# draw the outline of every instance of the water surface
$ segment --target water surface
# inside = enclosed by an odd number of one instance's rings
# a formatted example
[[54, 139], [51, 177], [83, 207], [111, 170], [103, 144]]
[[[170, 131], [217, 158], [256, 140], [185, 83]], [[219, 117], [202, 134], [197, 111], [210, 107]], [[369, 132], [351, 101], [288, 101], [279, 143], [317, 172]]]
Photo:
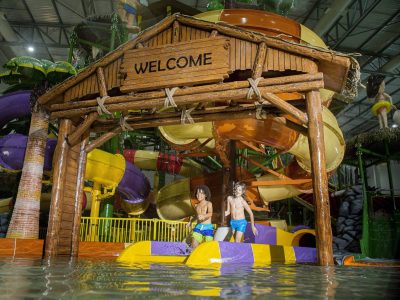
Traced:
[[0, 299], [189, 299], [206, 299], [212, 297], [218, 299], [380, 299], [398, 299], [400, 294], [400, 269], [382, 268], [338, 267], [327, 268], [310, 265], [290, 265], [276, 264], [261, 268], [237, 265], [220, 268], [195, 268], [180, 264], [155, 264], [125, 265], [109, 260], [79, 260], [75, 262], [59, 259], [50, 263], [43, 260], [13, 259], [0, 259]]

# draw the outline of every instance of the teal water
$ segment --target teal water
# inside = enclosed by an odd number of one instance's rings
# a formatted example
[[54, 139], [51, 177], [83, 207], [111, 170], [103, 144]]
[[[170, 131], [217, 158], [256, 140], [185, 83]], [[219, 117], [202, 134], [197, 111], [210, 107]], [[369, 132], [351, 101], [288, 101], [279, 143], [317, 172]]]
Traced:
[[49, 262], [38, 260], [14, 259], [0, 259], [0, 299], [192, 299], [205, 299], [209, 298], [224, 299], [378, 299], [398, 299], [400, 294], [400, 269], [384, 268], [337, 267], [327, 268], [309, 265], [288, 265], [274, 264], [268, 267], [256, 268], [240, 265], [232, 265], [221, 269], [203, 268], [192, 268], [182, 264], [161, 264], [125, 265], [112, 261], [81, 260], [74, 262], [60, 260]]

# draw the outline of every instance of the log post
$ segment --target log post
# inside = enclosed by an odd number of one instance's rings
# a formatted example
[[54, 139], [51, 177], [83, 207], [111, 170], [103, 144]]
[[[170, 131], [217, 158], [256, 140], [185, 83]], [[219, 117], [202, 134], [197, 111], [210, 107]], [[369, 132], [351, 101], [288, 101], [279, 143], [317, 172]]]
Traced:
[[322, 112], [322, 106], [319, 91], [310, 91], [306, 93], [308, 124], [308, 138], [310, 153], [314, 195], [315, 215], [315, 225], [317, 245], [317, 252], [318, 264], [322, 266], [330, 266], [334, 265], [333, 259], [332, 242], [332, 232], [330, 219], [330, 209], [328, 189], [328, 179], [326, 170], [325, 151]]
[[229, 144], [228, 154], [230, 165], [228, 166], [224, 166], [223, 171], [223, 181], [222, 190], [221, 213], [221, 222], [220, 226], [228, 226], [227, 219], [225, 216], [225, 213], [227, 205], [226, 201], [230, 191], [232, 191], [233, 183], [236, 179], [236, 156], [235, 158], [236, 150], [236, 143], [234, 140], [230, 140]]
[[87, 134], [81, 143], [80, 147], [80, 151], [78, 164], [77, 183], [76, 181], [77, 186], [76, 190], [74, 208], [74, 218], [72, 232], [71, 257], [78, 257], [79, 242], [80, 232], [80, 227], [82, 208], [83, 193], [85, 171], [86, 169], [87, 154], [85, 150], [87, 144], [89, 139]]
[[53, 181], [51, 201], [45, 249], [45, 258], [51, 258], [57, 255], [57, 250], [61, 220], [61, 209], [64, 190], [65, 178], [67, 163], [67, 159], [69, 148], [70, 148], [67, 142], [67, 137], [71, 130], [72, 126], [71, 120], [67, 119], [63, 119], [60, 123], [57, 145], [53, 160], [55, 163], [53, 170]]

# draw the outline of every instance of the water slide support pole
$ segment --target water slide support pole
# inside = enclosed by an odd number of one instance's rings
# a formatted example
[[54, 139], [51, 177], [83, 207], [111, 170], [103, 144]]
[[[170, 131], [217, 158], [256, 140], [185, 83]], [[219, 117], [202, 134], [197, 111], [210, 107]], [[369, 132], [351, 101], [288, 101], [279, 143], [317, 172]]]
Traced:
[[91, 220], [90, 227], [90, 241], [97, 241], [98, 239], [98, 233], [99, 221], [98, 216], [99, 218], [100, 205], [100, 201], [99, 197], [101, 194], [101, 184], [94, 182], [92, 190], [92, 202], [90, 216]]
[[317, 246], [317, 252], [318, 264], [322, 266], [333, 266], [332, 231], [330, 221], [330, 207], [329, 202], [328, 179], [326, 169], [324, 137], [322, 114], [322, 104], [319, 91], [315, 90], [306, 93], [308, 124], [308, 139], [310, 151], [313, 185], [315, 204], [315, 222]]

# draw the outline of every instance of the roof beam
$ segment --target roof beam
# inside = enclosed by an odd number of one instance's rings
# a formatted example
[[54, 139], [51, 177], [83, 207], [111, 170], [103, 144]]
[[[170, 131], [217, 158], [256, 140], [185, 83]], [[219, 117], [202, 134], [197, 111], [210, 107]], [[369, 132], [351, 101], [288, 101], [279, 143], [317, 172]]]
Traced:
[[[333, 25], [325, 34], [326, 41], [330, 45], [332, 49], [338, 48], [340, 44], [344, 41], [371, 12], [382, 0], [376, 0], [371, 3], [366, 2], [361, 0], [354, 0], [349, 7], [345, 15], [339, 18]], [[365, 3], [370, 4], [365, 7]]]
[[314, 28], [315, 33], [316, 33], [320, 36], [322, 36], [328, 32], [336, 21], [340, 18], [344, 11], [345, 11], [352, 1], [353, 0], [337, 0], [332, 3], [332, 4], [325, 12], [325, 13], [322, 17], [318, 22]]

